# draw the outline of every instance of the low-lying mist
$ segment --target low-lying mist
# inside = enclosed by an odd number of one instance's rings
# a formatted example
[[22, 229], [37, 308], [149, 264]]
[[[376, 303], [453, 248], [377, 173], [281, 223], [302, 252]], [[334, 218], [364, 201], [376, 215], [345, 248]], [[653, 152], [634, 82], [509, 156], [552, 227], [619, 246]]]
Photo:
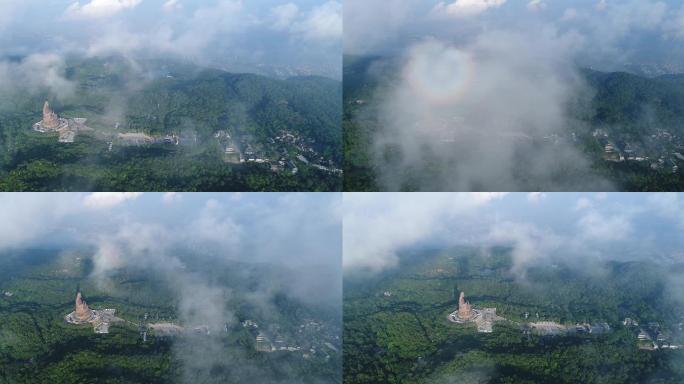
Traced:
[[[301, 374], [301, 367], [291, 367], [292, 359], [261, 358], [243, 346], [227, 343], [226, 331], [240, 326], [245, 308], [265, 325], [280, 323], [284, 307], [278, 303], [283, 301], [303, 312], [286, 315], [293, 318], [311, 316], [339, 328], [341, 317], [341, 225], [338, 196], [322, 194], [318, 196], [279, 194], [266, 195], [216, 194], [211, 195], [175, 194], [104, 193], [100, 194], [30, 195], [3, 195], [0, 202], [8, 208], [0, 214], [0, 220], [8, 229], [0, 244], [4, 265], [21, 266], [12, 258], [21, 257], [23, 248], [55, 249], [50, 254], [59, 256], [74, 250], [89, 263], [86, 281], [115, 296], [125, 281], [150, 281], [161, 289], [160, 296], [172, 298], [168, 305], [175, 310], [175, 322], [189, 330], [172, 341], [173, 360], [181, 374], [180, 383], [224, 382], [227, 377], [234, 382], [241, 382], [262, 371], [263, 382], [296, 382], [294, 376]], [[328, 382], [328, 378], [312, 375], [309, 382]], [[18, 212], [23, 212], [24, 220], [16, 220]], [[201, 332], [191, 331], [200, 326]]]
[[589, 160], [581, 153], [573, 139], [574, 135], [587, 130], [573, 114], [572, 107], [580, 95], [591, 93], [569, 56], [577, 42], [572, 35], [558, 35], [554, 30], [543, 30], [534, 35], [501, 30], [493, 30], [479, 35], [475, 41], [465, 46], [454, 45], [436, 38], [413, 45], [403, 57], [399, 77], [380, 87], [373, 99], [378, 100], [377, 119], [379, 127], [373, 137], [373, 161], [381, 188], [387, 190], [450, 190], [454, 191], [535, 190], [612, 190], [610, 183], [592, 173]]

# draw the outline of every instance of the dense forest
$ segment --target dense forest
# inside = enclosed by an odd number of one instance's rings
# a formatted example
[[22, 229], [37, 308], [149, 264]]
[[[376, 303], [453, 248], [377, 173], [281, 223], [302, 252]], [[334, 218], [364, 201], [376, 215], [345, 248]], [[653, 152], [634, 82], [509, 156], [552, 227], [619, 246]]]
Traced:
[[[622, 325], [625, 317], [636, 319], [643, 325], [655, 323], [672, 338], [682, 341], [681, 325], [684, 320], [679, 301], [666, 286], [668, 274], [665, 267], [647, 262], [611, 262], [596, 266], [562, 265], [541, 265], [530, 269], [523, 280], [511, 272], [510, 249], [494, 249], [486, 258], [477, 250], [466, 248], [450, 249], [405, 252], [400, 267], [373, 277], [349, 278], [345, 281], [344, 316], [344, 374], [346, 383], [574, 383], [679, 383], [684, 377], [682, 350], [644, 350], [638, 348], [637, 329]], [[475, 308], [495, 307], [498, 315], [507, 320], [494, 323], [493, 333], [478, 333], [474, 326], [448, 322], [447, 315], [457, 309], [458, 295], [462, 290]], [[606, 322], [612, 327], [608, 333], [547, 336], [525, 333], [523, 324], [529, 321], [553, 321], [565, 324]]]
[[[291, 132], [309, 143], [319, 156], [339, 165], [343, 159], [340, 127], [341, 82], [321, 77], [299, 77], [280, 80], [249, 74], [233, 74], [217, 70], [202, 69], [186, 64], [150, 62], [139, 68], [133, 68], [120, 58], [106, 60], [71, 60], [66, 70], [66, 78], [77, 86], [73, 94], [56, 98], [48, 91], [37, 94], [16, 93], [0, 95], [0, 190], [24, 191], [29, 190], [184, 190], [188, 191], [255, 190], [297, 190], [328, 191], [341, 189], [341, 175], [320, 170], [297, 161], [298, 172], [272, 172], [268, 164], [229, 164], [224, 161], [222, 147], [212, 136], [219, 131], [226, 131], [255, 144], [267, 143], [282, 131]], [[86, 117], [93, 132], [78, 133], [75, 143], [58, 143], [55, 135], [32, 132], [31, 126], [41, 119], [42, 105], [47, 98], [61, 117]], [[182, 145], [109, 146], [110, 138], [120, 132], [139, 132], [155, 136], [178, 135]]]

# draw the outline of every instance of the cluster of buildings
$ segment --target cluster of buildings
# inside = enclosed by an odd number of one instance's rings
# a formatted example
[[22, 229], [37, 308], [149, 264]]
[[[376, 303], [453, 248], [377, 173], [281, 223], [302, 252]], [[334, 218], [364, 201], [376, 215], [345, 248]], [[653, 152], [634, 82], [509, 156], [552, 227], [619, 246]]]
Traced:
[[180, 141], [180, 137], [174, 134], [159, 136], [151, 136], [141, 132], [130, 132], [126, 133], [119, 133], [116, 137], [117, 141], [120, 145], [131, 146], [138, 146], [155, 144], [172, 145], [179, 145]]
[[639, 348], [645, 350], [672, 349], [680, 349], [684, 348], [683, 345], [674, 343], [671, 341], [671, 337], [661, 330], [660, 324], [656, 322], [651, 322], [645, 325], [641, 325], [636, 321], [630, 318], [625, 318], [623, 324], [635, 333], [638, 343]]
[[566, 325], [550, 321], [529, 322], [523, 326], [523, 333], [528, 334], [533, 333], [544, 336], [554, 336], [569, 335], [590, 334], [597, 335], [606, 333], [611, 331], [611, 327], [607, 323], [603, 322], [591, 324], [592, 323], [580, 323], [573, 325]]
[[284, 130], [280, 131], [275, 137], [268, 139], [267, 143], [263, 145], [255, 144], [253, 139], [248, 135], [243, 136], [239, 139], [234, 138], [226, 129], [214, 133], [214, 138], [218, 140], [224, 151], [224, 162], [229, 163], [246, 163], [269, 164], [272, 172], [289, 172], [296, 175], [299, 170], [298, 163], [312, 167], [329, 173], [342, 174], [342, 170], [336, 167], [332, 160], [327, 160], [314, 149], [315, 140], [303, 138], [295, 132]]
[[294, 352], [302, 350], [302, 347], [295, 344], [288, 343], [282, 335], [275, 334], [273, 343], [269, 338], [265, 332], [260, 331], [255, 338], [255, 346], [256, 350], [262, 352], [266, 352], [285, 351]]
[[638, 144], [624, 140], [612, 138], [606, 130], [602, 129], [595, 129], [592, 134], [603, 148], [603, 157], [604, 161], [619, 162], [631, 161], [640, 162], [647, 162], [652, 170], [669, 170], [673, 173], [677, 173], [680, 167], [678, 163], [684, 161], [684, 144], [675, 134], [663, 129], [658, 129], [652, 134], [646, 137], [644, 144]]
[[286, 351], [293, 352], [302, 350], [301, 346], [292, 343], [288, 343], [284, 337], [277, 332], [271, 335], [267, 331], [259, 329], [259, 325], [255, 321], [247, 319], [241, 323], [243, 327], [251, 331], [255, 334], [255, 349], [260, 352], [267, 352]]
[[266, 327], [270, 330], [262, 329], [254, 320], [246, 320], [242, 322], [242, 326], [250, 331], [254, 337], [256, 351], [268, 353], [277, 352], [296, 352], [301, 353], [303, 359], [321, 358], [327, 360], [331, 358], [331, 353], [339, 353], [339, 348], [335, 344], [339, 345], [341, 341], [339, 337], [338, 330], [331, 330], [329, 333], [326, 325], [320, 322], [313, 320], [305, 320], [291, 336], [299, 341], [294, 342], [285, 337], [280, 331], [278, 326]]
[[[274, 138], [269, 139], [270, 144], [279, 146], [280, 156], [276, 163], [272, 163], [272, 171], [279, 171], [289, 170], [294, 174], [298, 172], [298, 167], [294, 161], [295, 159], [301, 163], [329, 173], [341, 174], [342, 170], [336, 167], [332, 160], [327, 160], [314, 149], [315, 141], [313, 138], [304, 139], [298, 133], [285, 130], [281, 130]], [[294, 150], [294, 159], [290, 157], [289, 147]]]
[[206, 325], [202, 325], [190, 327], [185, 327], [169, 322], [163, 322], [159, 323], [150, 323], [145, 326], [147, 327], [142, 327], [141, 333], [146, 341], [147, 330], [153, 331], [154, 335], [159, 338], [165, 338], [177, 336], [184, 333], [191, 333], [203, 335], [210, 335], [211, 333], [210, 328]]

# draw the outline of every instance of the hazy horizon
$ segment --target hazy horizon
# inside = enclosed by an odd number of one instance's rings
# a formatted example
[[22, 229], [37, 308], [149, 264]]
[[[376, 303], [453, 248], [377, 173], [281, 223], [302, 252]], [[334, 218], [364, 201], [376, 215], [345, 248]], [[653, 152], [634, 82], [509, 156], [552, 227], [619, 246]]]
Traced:
[[341, 63], [339, 59], [342, 37], [342, 4], [336, 1], [316, 0], [283, 1], [279, 0], [244, 1], [240, 0], [97, 0], [82, 1], [62, 0], [47, 2], [31, 0], [19, 2], [11, 1], [0, 2], [0, 61], [15, 55], [29, 61], [33, 57], [55, 57], [58, 61], [70, 56], [97, 58], [118, 55], [132, 61], [153, 58], [169, 58], [192, 62], [198, 65], [232, 71], [267, 74], [280, 73], [297, 73], [339, 77]]

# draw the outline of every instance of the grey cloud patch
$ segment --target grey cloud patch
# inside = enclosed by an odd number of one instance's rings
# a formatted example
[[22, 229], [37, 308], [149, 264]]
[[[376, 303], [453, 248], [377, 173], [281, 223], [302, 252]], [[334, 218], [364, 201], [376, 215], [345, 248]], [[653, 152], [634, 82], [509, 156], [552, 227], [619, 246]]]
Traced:
[[[336, 230], [339, 225], [335, 199], [318, 199], [314, 204], [303, 195], [291, 196], [285, 195], [274, 199], [271, 206], [235, 206], [238, 202], [209, 199], [193, 218], [184, 223], [165, 225], [125, 221], [115, 233], [102, 236], [96, 240], [95, 269], [94, 278], [106, 285], [108, 275], [122, 268], [140, 269], [162, 276], [176, 294], [179, 320], [185, 327], [207, 327], [209, 332], [192, 332], [184, 335], [174, 345], [175, 357], [182, 365], [183, 382], [191, 383], [211, 379], [215, 369], [229, 369], [232, 377], [248, 377], [258, 374], [259, 369], [246, 354], [236, 349], [226, 350], [223, 327], [231, 327], [236, 321], [234, 310], [228, 307], [232, 297], [231, 289], [205, 271], [192, 270], [200, 265], [216, 270], [230, 267], [233, 261], [271, 264], [283, 268], [282, 279], [259, 281], [243, 299], [252, 306], [264, 309], [264, 313], [269, 313], [276, 295], [284, 294], [302, 301], [319, 305], [326, 302], [326, 308], [337, 308], [341, 299], [341, 289], [336, 282], [341, 280], [339, 276], [339, 242], [333, 241], [342, 234]], [[251, 212], [248, 220], [243, 216], [245, 211]], [[225, 361], [226, 352], [230, 355], [229, 361]]]
[[[79, 205], [79, 196], [73, 195], [57, 200], [53, 199], [49, 194], [37, 193], [2, 193], [0, 197], [0, 231], [0, 252], [15, 248], [37, 245], [56, 240], [52, 234], [58, 230], [57, 225]], [[71, 232], [70, 225], [60, 226], [59, 229]]]
[[518, 278], [524, 281], [528, 267], [537, 264], [546, 259], [555, 252], [558, 252], [563, 243], [563, 239], [549, 230], [540, 229], [534, 225], [527, 223], [504, 222], [493, 225], [488, 236], [488, 240], [493, 244], [511, 246], [512, 250], [513, 265], [510, 271]]
[[574, 34], [559, 34], [553, 29], [540, 31], [533, 35], [507, 31], [493, 31], [480, 35], [474, 43], [460, 47], [435, 39], [414, 45], [407, 53], [399, 80], [379, 90], [375, 99], [382, 100], [377, 117], [380, 127], [374, 139], [374, 160], [379, 169], [380, 185], [387, 190], [411, 189], [436, 190], [526, 190], [611, 189], [606, 181], [589, 177], [589, 163], [570, 145], [535, 145], [541, 140], [570, 131], [575, 123], [568, 115], [567, 106], [576, 94], [584, 89], [584, 85], [567, 58], [581, 42]]
[[402, 249], [442, 235], [451, 236], [453, 229], [447, 224], [456, 218], [471, 217], [468, 215], [492, 201], [502, 198], [505, 194], [493, 193], [471, 194], [426, 194], [422, 193], [406, 194], [346, 193], [344, 200], [344, 214], [343, 241], [345, 269], [355, 273], [360, 270], [376, 273], [397, 266], [400, 258], [398, 253]]
[[65, 77], [65, 63], [64, 58], [56, 54], [48, 53], [37, 53], [25, 57], [20, 60], [9, 61], [11, 60], [0, 61], [0, 87], [6, 92], [10, 94], [18, 92], [28, 92], [33, 94], [46, 92], [59, 99], [64, 99], [73, 95], [75, 91], [76, 85]]

